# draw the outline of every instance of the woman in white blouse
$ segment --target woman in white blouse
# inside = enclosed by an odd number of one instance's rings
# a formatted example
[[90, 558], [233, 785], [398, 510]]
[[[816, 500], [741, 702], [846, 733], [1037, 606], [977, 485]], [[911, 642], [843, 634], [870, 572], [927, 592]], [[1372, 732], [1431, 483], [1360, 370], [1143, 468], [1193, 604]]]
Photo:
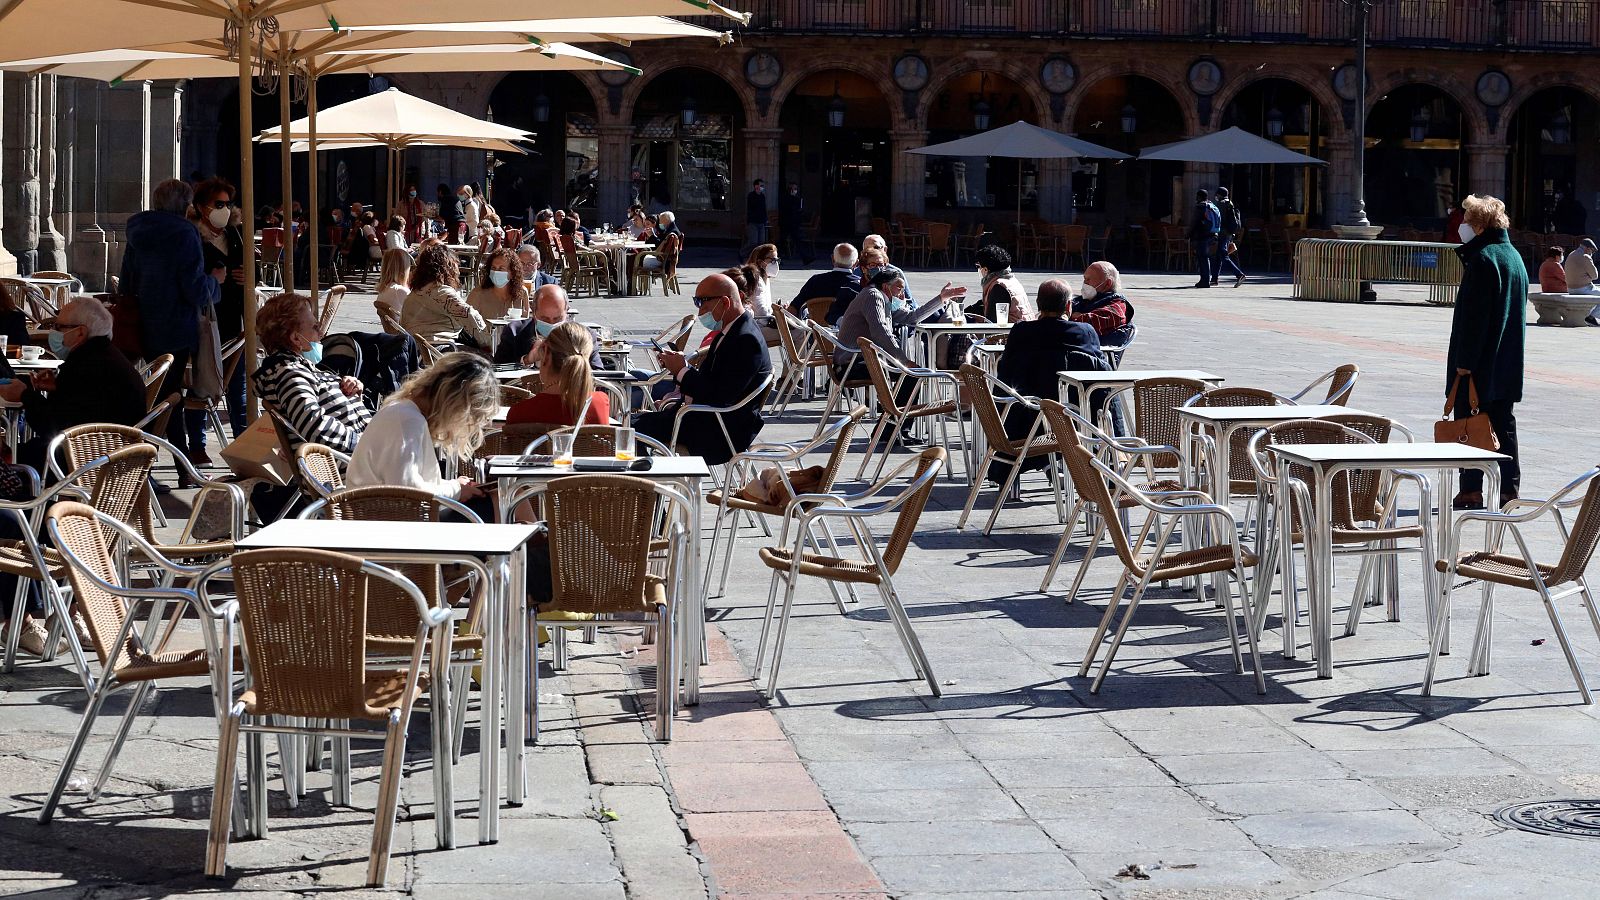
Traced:
[[753, 247], [744, 268], [753, 274], [750, 293], [745, 299], [745, 305], [767, 337], [769, 346], [777, 345], [779, 341], [778, 331], [773, 319], [772, 294], [772, 284], [779, 272], [780, 262], [777, 246], [768, 242]]
[[392, 485], [416, 488], [465, 502], [484, 496], [483, 490], [468, 477], [445, 479], [440, 464], [440, 456], [467, 462], [481, 444], [496, 412], [500, 391], [491, 362], [481, 355], [464, 352], [446, 354], [439, 361], [415, 374], [390, 396], [366, 427], [347, 468], [346, 482], [349, 487]]
[[388, 219], [387, 228], [384, 234], [382, 246], [385, 252], [396, 249], [406, 250], [408, 246], [405, 236], [407, 224], [403, 217], [396, 215]]

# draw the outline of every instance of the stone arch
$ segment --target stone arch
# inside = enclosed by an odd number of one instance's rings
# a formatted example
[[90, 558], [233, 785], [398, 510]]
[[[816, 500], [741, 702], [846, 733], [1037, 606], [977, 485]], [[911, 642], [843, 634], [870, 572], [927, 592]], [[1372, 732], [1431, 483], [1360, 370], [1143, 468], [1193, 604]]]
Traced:
[[1462, 138], [1463, 143], [1474, 144], [1486, 142], [1491, 133], [1483, 106], [1476, 98], [1472, 86], [1464, 83], [1455, 75], [1443, 70], [1422, 73], [1414, 69], [1392, 71], [1369, 82], [1369, 100], [1365, 106], [1364, 115], [1370, 116], [1378, 100], [1395, 89], [1410, 84], [1424, 85], [1439, 90], [1456, 103], [1466, 124]]
[[1511, 120], [1530, 99], [1547, 88], [1563, 87], [1575, 89], [1600, 104], [1600, 92], [1591, 79], [1585, 79], [1571, 72], [1548, 72], [1537, 75], [1514, 87], [1511, 97], [1501, 106], [1498, 128], [1492, 136], [1497, 142], [1507, 138]]
[[1223, 89], [1213, 97], [1213, 119], [1220, 119], [1222, 112], [1250, 86], [1261, 81], [1272, 80], [1288, 81], [1307, 90], [1325, 112], [1330, 135], [1341, 134], [1345, 131], [1342, 117], [1339, 113], [1343, 106], [1343, 102], [1333, 89], [1330, 79], [1323, 68], [1298, 66], [1274, 68], [1270, 66], [1263, 69], [1250, 71], [1236, 78], [1228, 80]]
[[[919, 94], [914, 127], [926, 131], [928, 117], [934, 102], [951, 82], [962, 75], [978, 72], [994, 72], [1004, 76], [1017, 84], [1022, 93], [1032, 102], [1043, 127], [1049, 127], [1050, 97], [1039, 82], [1036, 63], [1043, 58], [1028, 56], [1026, 64], [1013, 55], [1001, 58], [964, 58], [936, 68], [927, 86]], [[877, 74], [881, 78], [887, 75], [887, 70]]]
[[744, 85], [737, 66], [725, 61], [733, 58], [731, 54], [718, 54], [713, 61], [676, 62], [669, 66], [647, 68], [653, 69], [648, 76], [636, 78], [623, 86], [619, 112], [614, 121], [625, 123], [632, 122], [638, 100], [649, 85], [666, 73], [682, 69], [696, 69], [722, 80], [741, 105], [745, 127], [752, 127], [763, 120], [755, 106], [754, 92]]
[[889, 84], [890, 64], [886, 58], [830, 53], [806, 57], [803, 64], [792, 70], [787, 70], [778, 84], [773, 87], [769, 115], [775, 120], [795, 89], [809, 77], [830, 71], [844, 71], [860, 75], [878, 87], [885, 106], [890, 112], [891, 121], [886, 124], [890, 131], [909, 124], [904, 116], [902, 104], [898, 104], [892, 92], [884, 90], [883, 86]]
[[1061, 120], [1068, 129], [1075, 120], [1080, 106], [1090, 87], [1109, 78], [1139, 76], [1156, 83], [1172, 96], [1184, 118], [1185, 134], [1198, 134], [1200, 128], [1195, 95], [1183, 84], [1180, 76], [1168, 67], [1133, 59], [1096, 67], [1081, 74], [1073, 91], [1068, 94]]

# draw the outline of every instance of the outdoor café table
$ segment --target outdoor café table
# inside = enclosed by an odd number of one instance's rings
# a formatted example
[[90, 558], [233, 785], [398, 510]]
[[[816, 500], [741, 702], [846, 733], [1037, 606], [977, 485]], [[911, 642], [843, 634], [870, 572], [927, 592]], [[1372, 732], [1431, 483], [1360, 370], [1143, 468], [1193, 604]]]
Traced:
[[632, 296], [631, 283], [627, 276], [627, 261], [631, 253], [653, 247], [650, 243], [634, 240], [610, 240], [597, 238], [589, 244], [587, 248], [605, 253], [612, 269], [611, 280], [611, 293], [615, 296]]
[[[1354, 470], [1439, 472], [1439, 490], [1434, 493], [1438, 512], [1436, 559], [1443, 556], [1450, 531], [1456, 469], [1479, 469], [1486, 475], [1483, 494], [1490, 510], [1498, 507], [1500, 461], [1508, 458], [1504, 454], [1455, 443], [1360, 443], [1273, 445], [1269, 449], [1277, 458], [1277, 509], [1288, 510], [1289, 464], [1305, 465], [1312, 473], [1313, 510], [1331, 510], [1331, 484], [1337, 474]], [[1330, 517], [1321, 512], [1314, 517], [1313, 534], [1307, 536], [1307, 580], [1313, 644], [1319, 678], [1332, 678], [1332, 526]], [[1440, 593], [1427, 598], [1426, 611], [1430, 627], [1448, 627], [1447, 584]], [[1418, 514], [1432, 514], [1426, 509]]]
[[[500, 781], [501, 701], [509, 686], [503, 684], [508, 630], [513, 639], [522, 631], [520, 619], [507, 620], [507, 609], [520, 610], [525, 604], [525, 563], [521, 560], [524, 545], [536, 531], [533, 525], [429, 522], [399, 522], [304, 519], [281, 519], [235, 542], [238, 549], [305, 548], [351, 553], [376, 562], [443, 564], [461, 564], [478, 570], [487, 580], [486, 604], [482, 617], [485, 641], [480, 700], [481, 706], [479, 844], [498, 841]], [[450, 734], [443, 732], [446, 716], [435, 716], [435, 744], [442, 756], [433, 760], [437, 789], [442, 801], [453, 801]], [[524, 757], [519, 751], [508, 755], [504, 797], [510, 805], [521, 805], [526, 791]], [[453, 802], [441, 802], [435, 812], [437, 837], [442, 848], [454, 846]], [[447, 684], [449, 660], [433, 654], [434, 684]], [[510, 735], [522, 721], [514, 706], [507, 703], [505, 728]]]
[[1086, 418], [1092, 419], [1092, 396], [1102, 391], [1113, 392], [1141, 380], [1155, 378], [1185, 378], [1205, 382], [1213, 386], [1224, 381], [1223, 377], [1201, 370], [1177, 370], [1062, 371], [1058, 373], [1060, 385], [1060, 402], [1072, 407], [1069, 388], [1077, 388], [1076, 410]]
[[[1198, 481], [1198, 463], [1202, 462], [1194, 456], [1193, 438], [1205, 433], [1211, 437], [1213, 456], [1205, 461], [1208, 473], [1225, 472], [1235, 434], [1242, 430], [1252, 433], [1280, 422], [1302, 419], [1322, 419], [1340, 415], [1373, 415], [1362, 411], [1338, 405], [1298, 405], [1283, 404], [1268, 406], [1207, 407], [1179, 407], [1177, 412], [1183, 425], [1180, 444], [1181, 474], [1186, 486], [1205, 489]], [[1219, 490], [1214, 496], [1222, 503], [1227, 491]]]
[[74, 278], [57, 276], [45, 277], [31, 276], [20, 276], [21, 281], [40, 288], [46, 295], [52, 308], [57, 311], [71, 299], [71, 287], [78, 281]]
[[[684, 587], [676, 624], [682, 650], [676, 654], [682, 665], [682, 701], [686, 706], [699, 703], [699, 665], [704, 663], [706, 590], [701, 581], [702, 527], [701, 484], [711, 473], [703, 458], [696, 456], [656, 456], [650, 469], [621, 471], [616, 473], [670, 483], [682, 490], [689, 499], [688, 546]], [[572, 466], [526, 465], [516, 456], [495, 456], [486, 461], [486, 477], [498, 480], [498, 502], [502, 520], [541, 483], [573, 474], [595, 474]], [[527, 684], [525, 629], [509, 629], [510, 671], [507, 700], [509, 708], [521, 709]], [[508, 723], [508, 744], [515, 754], [522, 754], [524, 715], [514, 729]], [[656, 677], [672, 677], [660, 672]]]
[[[6, 430], [6, 442], [14, 460], [22, 439], [22, 426], [21, 415], [24, 408], [22, 403], [13, 403], [0, 400], [0, 418], [4, 418]], [[34, 360], [24, 360], [20, 358], [8, 358], [7, 361], [15, 373], [24, 375], [41, 371], [54, 371], [60, 368], [64, 361], [58, 359], [42, 357]]]
[[941, 339], [954, 335], [971, 335], [969, 336], [1007, 334], [1011, 328], [1011, 323], [970, 322], [961, 324], [945, 322], [919, 323], [914, 326], [915, 335], [920, 339], [919, 365], [925, 368], [936, 369], [945, 369], [937, 364], [937, 350]]

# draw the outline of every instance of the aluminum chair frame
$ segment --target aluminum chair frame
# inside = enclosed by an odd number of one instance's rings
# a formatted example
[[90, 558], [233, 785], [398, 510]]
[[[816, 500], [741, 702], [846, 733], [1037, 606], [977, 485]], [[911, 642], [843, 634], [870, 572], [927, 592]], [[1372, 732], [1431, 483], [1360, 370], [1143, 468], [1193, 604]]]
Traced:
[[[226, 706], [219, 743], [205, 868], [208, 877], [225, 878], [229, 828], [237, 785], [237, 760], [240, 734], [246, 735], [247, 778], [250, 782], [251, 814], [256, 836], [265, 836], [266, 804], [258, 802], [265, 791], [263, 736], [269, 734], [298, 736], [325, 735], [344, 740], [384, 738], [384, 756], [367, 871], [367, 886], [382, 887], [386, 880], [404, 759], [406, 732], [423, 669], [423, 655], [431, 633], [442, 649], [448, 651], [449, 629], [444, 626], [454, 618], [449, 606], [430, 607], [417, 586], [394, 570], [355, 557], [323, 551], [242, 550], [241, 559], [216, 563], [199, 577], [202, 584], [224, 575], [231, 577], [238, 562], [248, 562], [257, 557], [296, 554], [314, 558], [339, 558], [355, 564], [364, 578], [363, 588], [375, 578], [392, 584], [416, 604], [419, 622], [401, 693], [401, 706], [390, 710], [382, 733], [351, 728], [345, 719], [330, 728], [289, 724], [306, 718], [273, 716], [264, 722], [247, 722], [245, 702], [232, 699], [231, 687], [222, 699]], [[448, 766], [441, 742], [440, 717], [434, 716], [434, 770]], [[247, 674], [251, 671], [249, 641], [239, 641]], [[242, 596], [234, 604], [242, 621], [250, 603]], [[436, 815], [451, 815], [454, 811], [436, 810]], [[270, 719], [285, 718], [283, 725]]]
[[[769, 371], [756, 387], [739, 400], [726, 406], [716, 406], [699, 403], [681, 404], [676, 411], [669, 440], [665, 444], [671, 448], [677, 448], [680, 430], [685, 417], [692, 413], [706, 413], [714, 416], [719, 426], [730, 454], [730, 461], [721, 466], [722, 473], [721, 484], [727, 486], [731, 457], [739, 452], [729, 433], [724, 416], [753, 404], [759, 407], [764, 405], [763, 399], [775, 383], [773, 374]], [[713, 474], [717, 472], [718, 467], [712, 467]]]
[[[898, 465], [887, 475], [856, 494], [804, 494], [794, 497], [787, 506], [779, 548], [788, 548], [789, 562], [787, 567], [766, 563], [773, 570], [752, 679], [759, 681], [776, 608], [778, 579], [784, 579], [785, 591], [773, 646], [772, 663], [765, 695], [769, 701], [775, 699], [788, 625], [792, 614], [795, 588], [805, 562], [804, 551], [814, 525], [835, 518], [847, 524], [864, 563], [873, 568], [880, 597], [918, 678], [925, 680], [933, 697], [941, 697], [943, 691], [893, 584], [893, 573], [875, 539], [868, 519], [899, 510], [894, 531], [899, 532], [908, 509], [900, 509], [915, 497], [924, 506], [946, 456], [942, 448], [930, 448]], [[881, 498], [883, 490], [907, 472], [919, 466], [923, 470], [903, 486], [897, 495]], [[917, 524], [913, 521], [904, 539], [908, 546]], [[876, 498], [882, 502], [867, 504]], [[919, 519], [922, 507], [915, 512]]]
[[[296, 452], [296, 464], [302, 483], [321, 500], [326, 500], [338, 491], [343, 489], [342, 472], [351, 460], [351, 456], [321, 444], [310, 442], [301, 445]], [[321, 458], [324, 462], [331, 461], [332, 472], [339, 478], [338, 484], [323, 479], [322, 475], [314, 471], [313, 457]]]
[[[1600, 615], [1585, 573], [1597, 543], [1593, 538], [1570, 533], [1561, 510], [1577, 507], [1580, 526], [1585, 516], [1600, 513], [1591, 506], [1600, 503], [1600, 488], [1594, 483], [1600, 476], [1600, 467], [1591, 468], [1542, 501], [1515, 500], [1513, 508], [1530, 507], [1522, 512], [1465, 511], [1458, 515], [1449, 534], [1444, 556], [1437, 564], [1444, 573], [1443, 593], [1431, 623], [1429, 652], [1421, 694], [1431, 697], [1439, 657], [1449, 625], [1449, 602], [1455, 590], [1459, 567], [1480, 553], [1462, 554], [1462, 531], [1473, 522], [1488, 525], [1489, 539], [1482, 555], [1496, 555], [1504, 533], [1509, 533], [1521, 554], [1521, 562], [1534, 591], [1539, 595], [1584, 704], [1593, 704], [1592, 694], [1555, 603], [1577, 593], [1597, 635], [1600, 639]], [[1494, 588], [1501, 582], [1480, 577], [1481, 597], [1474, 643], [1467, 674], [1489, 675], [1492, 652]], [[1548, 514], [1554, 519], [1564, 544], [1562, 560], [1552, 567], [1535, 562], [1522, 527]], [[1567, 560], [1575, 541], [1588, 540], [1590, 547], [1582, 560]], [[1569, 575], [1552, 583], [1552, 576]], [[1585, 488], [1583, 496], [1570, 496]]]
[[[964, 529], [986, 481], [989, 464], [997, 459], [1010, 467], [983, 530], [984, 535], [990, 534], [1013, 486], [1018, 483], [1022, 466], [1029, 457], [1027, 451], [1042, 434], [1044, 422], [1037, 399], [1024, 396], [1000, 380], [975, 366], [966, 363], [960, 372], [967, 378], [968, 400], [972, 406], [974, 418], [980, 419], [975, 428], [987, 432], [988, 427], [982, 423], [977, 404], [990, 403], [1003, 431], [1005, 417], [1013, 405], [1019, 405], [1034, 412], [1033, 420], [1024, 438], [1018, 440], [1007, 437], [1008, 447], [1014, 447], [1019, 451], [1013, 456], [1008, 449], [1003, 460], [993, 438], [986, 440], [984, 456], [972, 472], [971, 485], [962, 513], [958, 519], [957, 530]], [[1056, 505], [1058, 522], [1065, 523], [1067, 511], [1062, 490], [1062, 480], [1058, 461], [1052, 458], [1046, 470]], [[980, 380], [987, 390], [980, 391], [975, 388]], [[994, 394], [995, 389], [1002, 393], [998, 403]]]
[[[1348, 364], [1325, 373], [1315, 379], [1297, 393], [1283, 398], [1291, 403], [1298, 403], [1314, 392], [1317, 388], [1325, 383], [1329, 385], [1324, 399], [1317, 401], [1323, 405], [1348, 405], [1350, 395], [1361, 373], [1358, 365]], [[1342, 374], [1348, 379], [1340, 384], [1338, 380]]]
[[800, 390], [803, 401], [811, 399], [811, 370], [831, 365], [831, 358], [814, 351], [816, 339], [806, 326], [804, 321], [794, 316], [786, 307], [779, 306], [774, 309], [776, 326], [779, 331], [783, 371], [772, 399], [771, 415], [780, 416], [786, 411], [796, 390]]
[[[859, 348], [846, 347], [839, 341], [838, 337], [825, 326], [814, 320], [808, 319], [804, 322], [812, 334], [814, 343], [830, 360], [830, 364], [824, 367], [829, 383], [828, 397], [818, 421], [818, 434], [834, 412], [846, 391], [860, 389], [866, 393], [871, 407], [871, 378], [850, 379], [846, 377], [854, 367], [854, 362], [861, 353]], [[849, 364], [842, 367], [831, 361], [836, 350], [844, 352], [850, 360]]]
[[181, 565], [165, 558], [130, 526], [83, 504], [56, 504], [45, 519], [45, 531], [63, 559], [64, 565], [97, 588], [124, 602], [123, 619], [98, 677], [94, 677], [79, 728], [61, 764], [55, 783], [38, 816], [40, 824], [50, 823], [107, 697], [128, 686], [135, 689], [86, 799], [93, 803], [105, 787], [134, 721], [157, 679], [134, 679], [116, 674], [126, 649], [135, 642], [144, 643], [136, 633], [141, 617], [136, 613], [148, 604], [158, 620], [165, 605], [175, 604], [163, 633], [153, 647], [157, 654], [175, 632], [185, 610], [193, 608], [202, 624], [201, 630], [210, 662], [212, 701], [220, 713], [221, 686], [218, 662], [227, 660], [212, 623], [228, 621], [230, 605], [213, 606], [192, 589], [159, 584], [147, 587], [126, 587], [107, 580], [69, 547], [60, 530], [59, 515], [88, 515], [101, 527], [96, 537], [104, 544], [107, 534], [114, 533], [127, 545], [138, 550], [147, 561], [172, 575], [194, 577], [203, 567]]
[[[906, 365], [865, 337], [857, 340], [878, 400], [878, 422], [867, 444], [855, 478], [862, 479], [874, 454], [880, 457], [872, 478], [880, 478], [894, 441], [900, 438], [908, 424], [922, 418], [937, 419], [941, 446], [950, 454], [949, 419], [953, 416], [963, 464], [969, 484], [974, 475], [969, 444], [960, 405], [960, 382], [955, 373]], [[899, 403], [897, 397], [908, 378], [915, 385], [905, 404]], [[949, 397], [939, 397], [939, 388], [949, 385]], [[954, 480], [953, 467], [944, 468], [947, 479]], [[876, 449], [881, 439], [883, 447], [880, 455]], [[925, 398], [921, 404], [917, 402], [919, 396]]]

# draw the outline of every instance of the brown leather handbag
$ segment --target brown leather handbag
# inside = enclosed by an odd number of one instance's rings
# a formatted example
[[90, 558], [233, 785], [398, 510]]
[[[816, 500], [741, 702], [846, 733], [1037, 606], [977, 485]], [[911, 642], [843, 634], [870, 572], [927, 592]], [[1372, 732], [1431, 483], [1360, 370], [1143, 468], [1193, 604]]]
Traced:
[[[1442, 418], [1434, 424], [1434, 440], [1439, 443], [1457, 443], [1497, 452], [1500, 445], [1489, 416], [1480, 411], [1479, 399], [1473, 378], [1469, 375], [1458, 374], [1448, 394]], [[1470, 415], [1452, 418], [1456, 405], [1457, 393], [1464, 378], [1467, 383]]]

